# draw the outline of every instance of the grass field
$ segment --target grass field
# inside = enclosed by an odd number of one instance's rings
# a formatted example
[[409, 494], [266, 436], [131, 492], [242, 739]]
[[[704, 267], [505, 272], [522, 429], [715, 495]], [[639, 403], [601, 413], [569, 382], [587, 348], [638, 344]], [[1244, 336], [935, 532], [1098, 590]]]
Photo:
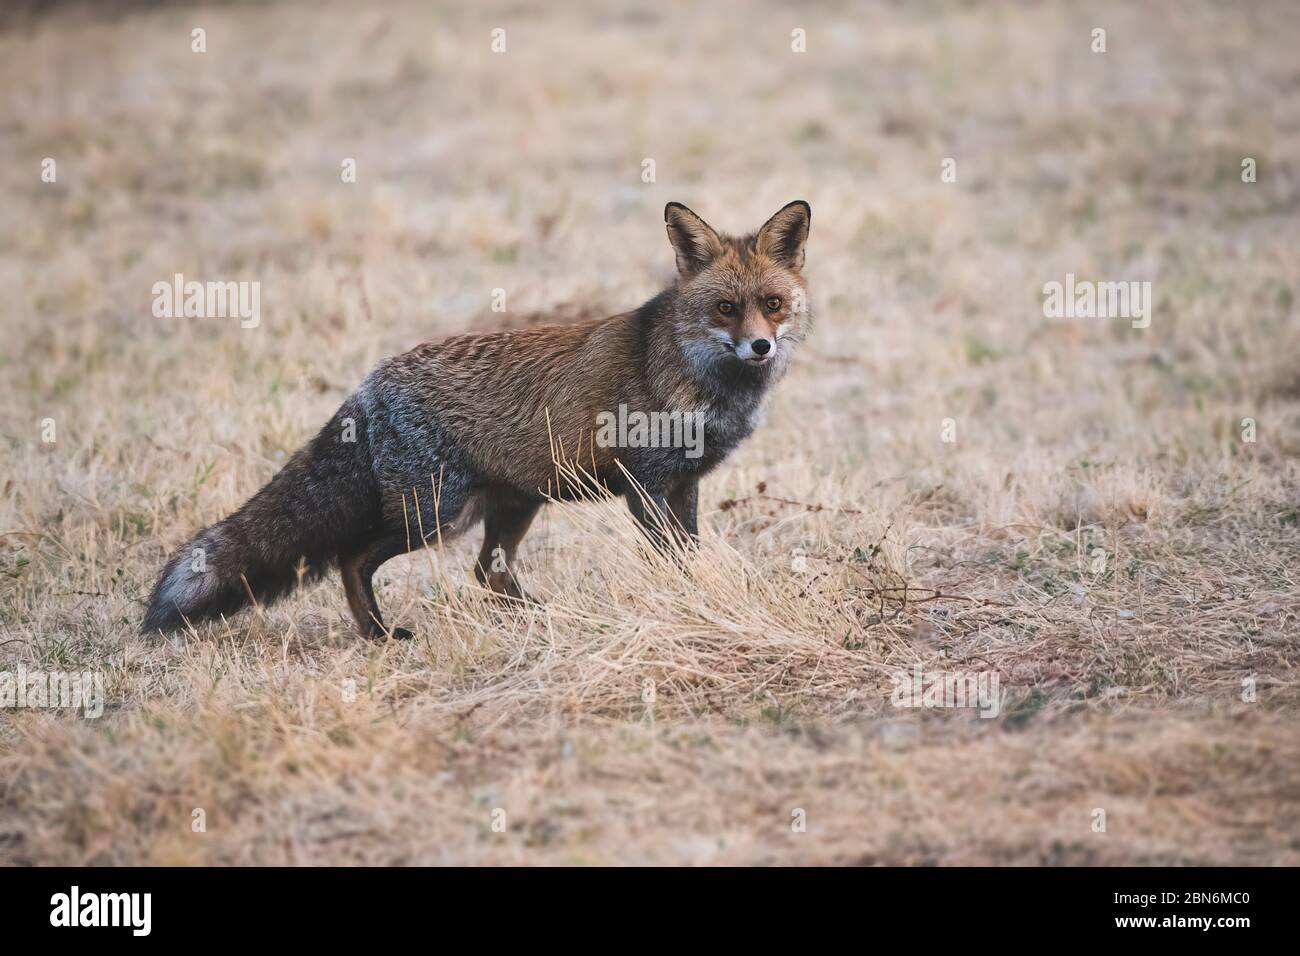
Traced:
[[[508, 5], [303, 3], [129, 6], [112, 17], [66, 9], [9, 24], [0, 37], [0, 669], [101, 673], [104, 715], [34, 707], [0, 709], [0, 861], [16, 864], [612, 864], [1300, 864], [1300, 166], [1300, 9], [1285, 3], [960, 4], [664, 5], [657, 12], [523, 0]], [[254, 493], [384, 356], [457, 331], [558, 321], [635, 307], [673, 276], [662, 206], [682, 200], [721, 229], [749, 230], [795, 197], [813, 206], [807, 266], [817, 324], [756, 435], [701, 488], [702, 549], [685, 571], [641, 557], [631, 520], [614, 504], [547, 508], [522, 546], [523, 579], [542, 606], [505, 610], [473, 585], [478, 533], [388, 564], [379, 601], [417, 640], [374, 644], [355, 636], [336, 574], [282, 603], [170, 640], [138, 634], [145, 598], [168, 553]], [[1044, 319], [1043, 286], [1065, 278], [1151, 281], [1150, 327], [1119, 319]], [[261, 321], [154, 317], [152, 284], [185, 278], [260, 282]], [[1005, 697], [999, 714], [893, 706], [894, 674], [922, 671], [996, 674]]]

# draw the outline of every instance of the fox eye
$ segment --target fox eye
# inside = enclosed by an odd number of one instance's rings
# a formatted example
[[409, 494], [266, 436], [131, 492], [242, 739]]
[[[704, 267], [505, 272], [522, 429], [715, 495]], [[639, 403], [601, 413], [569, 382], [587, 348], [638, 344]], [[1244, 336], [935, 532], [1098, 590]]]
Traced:
[[766, 300], [766, 306], [768, 310], [774, 312], [779, 310], [782, 304], [782, 299], [778, 296], [769, 296]]
[[718, 311], [724, 315], [730, 315], [734, 310], [734, 303], [724, 300], [718, 303]]

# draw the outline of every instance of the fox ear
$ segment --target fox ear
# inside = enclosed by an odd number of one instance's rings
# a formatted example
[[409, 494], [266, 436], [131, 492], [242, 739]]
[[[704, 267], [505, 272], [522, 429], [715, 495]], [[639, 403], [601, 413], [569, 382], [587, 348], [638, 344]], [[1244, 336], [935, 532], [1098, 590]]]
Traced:
[[809, 204], [801, 199], [786, 205], [769, 219], [757, 233], [757, 248], [761, 253], [768, 255], [795, 270], [801, 269], [805, 259], [805, 244], [810, 230], [811, 212]]
[[722, 251], [723, 245], [718, 235], [704, 220], [683, 204], [673, 202], [666, 205], [664, 213], [668, 237], [675, 252], [678, 271], [684, 277], [692, 275], [707, 266], [710, 261]]

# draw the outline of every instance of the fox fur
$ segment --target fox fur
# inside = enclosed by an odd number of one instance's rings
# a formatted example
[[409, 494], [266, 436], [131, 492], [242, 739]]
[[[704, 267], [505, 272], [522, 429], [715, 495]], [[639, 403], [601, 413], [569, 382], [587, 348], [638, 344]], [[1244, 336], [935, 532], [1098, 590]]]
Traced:
[[[372, 577], [385, 560], [461, 532], [482, 518], [486, 537], [474, 571], [478, 582], [509, 599], [526, 600], [512, 570], [517, 548], [541, 504], [589, 496], [592, 485], [624, 498], [650, 539], [661, 548], [697, 539], [698, 482], [752, 432], [763, 399], [812, 325], [803, 268], [812, 210], [798, 200], [783, 207], [757, 233], [737, 238], [718, 233], [687, 207], [670, 202], [664, 215], [679, 274], [673, 284], [636, 310], [576, 325], [460, 335], [381, 361], [320, 431], [252, 498], [228, 518], [198, 532], [163, 568], [150, 599], [142, 630], [165, 632], [279, 598], [300, 582], [339, 566], [351, 614], [366, 637], [410, 637], [410, 631], [385, 626], [373, 592]], [[703, 451], [691, 456], [676, 447], [611, 447], [595, 440], [597, 417], [622, 405], [633, 410], [695, 413], [703, 424]]]

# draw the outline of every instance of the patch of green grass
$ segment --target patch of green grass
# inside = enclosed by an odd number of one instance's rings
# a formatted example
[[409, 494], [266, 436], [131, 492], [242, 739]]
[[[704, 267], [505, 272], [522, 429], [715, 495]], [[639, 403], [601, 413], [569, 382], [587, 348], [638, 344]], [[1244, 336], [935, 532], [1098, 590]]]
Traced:
[[996, 360], [1001, 357], [1001, 352], [986, 340], [977, 335], [968, 334], [965, 339], [965, 351], [966, 361], [971, 365], [979, 365]]

